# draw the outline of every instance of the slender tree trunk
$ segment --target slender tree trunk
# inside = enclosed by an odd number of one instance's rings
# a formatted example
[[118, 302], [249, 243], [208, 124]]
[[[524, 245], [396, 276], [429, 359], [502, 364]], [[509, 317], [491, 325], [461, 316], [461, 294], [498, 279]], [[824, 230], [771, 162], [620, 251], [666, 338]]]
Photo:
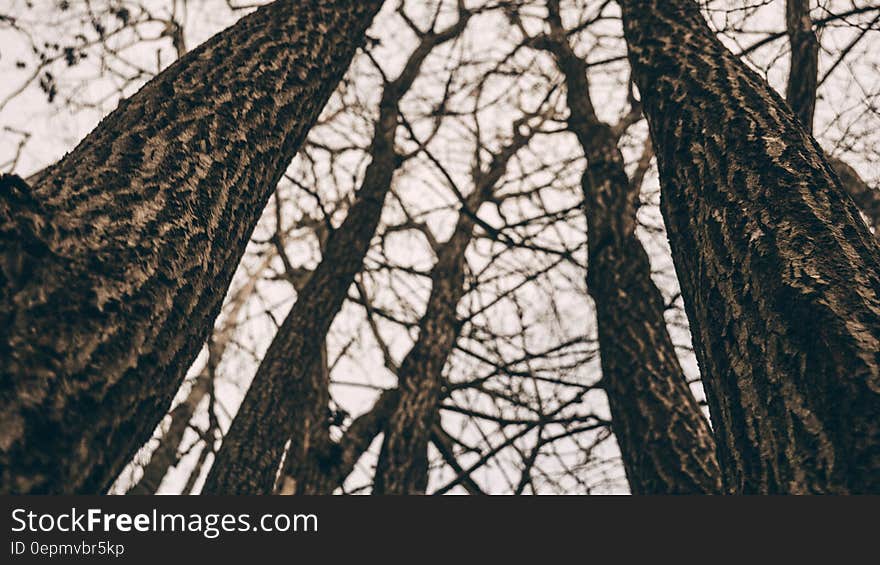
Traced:
[[374, 479], [372, 494], [425, 494], [428, 480], [428, 445], [437, 426], [443, 385], [443, 369], [459, 335], [461, 323], [456, 314], [458, 304], [465, 292], [466, 251], [472, 238], [475, 225], [474, 217], [480, 207], [491, 198], [511, 159], [531, 138], [533, 133], [520, 131], [525, 125], [518, 122], [513, 125], [513, 139], [496, 154], [486, 169], [475, 173], [474, 190], [465, 200], [452, 235], [436, 250], [437, 260], [430, 273], [431, 289], [425, 312], [419, 323], [419, 337], [397, 369], [399, 401], [387, 421]]
[[803, 126], [808, 132], [812, 132], [815, 109], [818, 74], [819, 43], [813, 28], [810, 12], [810, 0], [786, 0], [786, 28], [791, 49], [790, 71], [786, 91], [786, 99]]
[[567, 41], [556, 2], [551, 1], [549, 21], [552, 33], [543, 40], [547, 49], [553, 53], [565, 77], [570, 114], [568, 125], [578, 138], [588, 162], [582, 179], [588, 227], [588, 290], [595, 301], [604, 389], [611, 409], [613, 430], [619, 446], [632, 494], [717, 493], [721, 492], [721, 475], [715, 454], [715, 444], [711, 430], [688, 386], [665, 323], [663, 297], [651, 279], [648, 256], [636, 235], [636, 213], [640, 186], [628, 180], [615, 131], [597, 118], [590, 96], [586, 62], [575, 54]]
[[619, 0], [634, 77], [642, 96], [661, 175], [662, 208], [709, 402], [726, 490], [745, 493], [880, 492], [880, 391], [880, 251], [817, 145], [777, 94], [715, 38], [693, 0]]
[[70, 154], [35, 178], [30, 190], [4, 186], [0, 200], [1, 275], [0, 280], [0, 358], [4, 367], [0, 385], [0, 493], [103, 492], [163, 417], [183, 375], [207, 337], [233, 273], [269, 195], [344, 72], [381, 1], [280, 0], [253, 13], [177, 61], [109, 115]]
[[433, 428], [437, 420], [442, 391], [442, 372], [459, 332], [460, 326], [456, 313], [458, 303], [464, 293], [465, 251], [471, 238], [473, 222], [467, 214], [462, 213], [451, 238], [443, 244], [431, 274], [432, 288], [425, 314], [421, 319], [418, 339], [401, 364], [397, 372], [400, 397], [399, 402], [389, 417], [384, 430], [384, 437], [377, 464], [372, 494], [425, 494], [428, 478], [428, 446]]
[[[788, 0], [786, 4], [786, 20], [791, 52], [789, 74], [786, 92], [786, 100], [807, 131], [812, 132], [818, 84], [818, 56], [820, 49], [820, 43], [812, 28], [813, 24], [809, 12], [809, 0]], [[858, 174], [853, 168], [838, 158], [826, 156], [828, 162], [837, 174], [843, 187], [866, 217], [874, 232], [875, 238], [880, 238], [880, 190], [872, 189]]]
[[332, 321], [341, 308], [355, 276], [359, 272], [380, 219], [385, 197], [390, 187], [394, 172], [402, 161], [394, 146], [399, 117], [399, 103], [418, 75], [422, 64], [433, 48], [458, 36], [467, 24], [467, 15], [443, 32], [425, 34], [396, 80], [385, 85], [370, 150], [371, 159], [355, 201], [342, 225], [329, 236], [321, 262], [298, 295], [298, 299], [274, 338], [259, 368], [252, 384], [223, 442], [203, 490], [207, 494], [270, 494], [274, 492], [285, 445], [293, 436], [294, 456], [311, 453], [302, 450], [315, 426], [322, 426], [318, 413], [327, 405], [325, 395], [328, 385], [325, 375], [314, 367], [319, 361], [320, 351]]
[[[377, 464], [372, 494], [424, 494], [428, 478], [428, 445], [433, 427], [437, 419], [442, 390], [442, 372], [459, 332], [460, 326], [456, 313], [457, 306], [464, 292], [465, 251], [471, 239], [474, 224], [469, 215], [462, 211], [452, 236], [439, 250], [437, 260], [431, 272], [431, 292], [425, 313], [420, 322], [418, 339], [401, 363], [397, 372], [400, 397], [384, 428], [384, 437]], [[473, 198], [467, 205], [475, 213], [484, 198], [485, 192], [479, 199]]]

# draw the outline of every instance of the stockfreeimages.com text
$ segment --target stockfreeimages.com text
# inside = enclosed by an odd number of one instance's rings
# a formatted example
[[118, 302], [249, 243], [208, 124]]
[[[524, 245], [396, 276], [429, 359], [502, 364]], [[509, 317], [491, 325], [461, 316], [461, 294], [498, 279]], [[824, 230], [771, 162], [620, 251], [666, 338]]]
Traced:
[[317, 532], [318, 520], [316, 514], [264, 514], [253, 520], [250, 514], [199, 514], [161, 513], [155, 509], [150, 514], [106, 513], [99, 509], [91, 508], [83, 511], [73, 508], [68, 512], [58, 514], [36, 513], [20, 507], [12, 511], [13, 524], [12, 532], [134, 532], [180, 532], [201, 533], [205, 538], [214, 539], [224, 532]]

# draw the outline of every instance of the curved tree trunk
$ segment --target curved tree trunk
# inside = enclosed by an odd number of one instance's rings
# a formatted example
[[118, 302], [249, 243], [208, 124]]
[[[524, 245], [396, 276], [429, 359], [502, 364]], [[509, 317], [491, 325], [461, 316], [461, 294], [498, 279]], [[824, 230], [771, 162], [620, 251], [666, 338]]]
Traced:
[[662, 208], [709, 402], [726, 490], [745, 493], [880, 492], [880, 419], [880, 251], [817, 145], [777, 94], [715, 38], [693, 0], [620, 0], [632, 68], [642, 96], [661, 175]]
[[163, 417], [183, 375], [207, 337], [233, 273], [269, 195], [350, 62], [381, 1], [280, 0], [256, 11], [177, 61], [109, 115], [65, 158], [36, 177], [30, 190], [3, 189], [0, 199], [0, 258], [0, 325], [5, 331], [0, 347], [4, 375], [0, 381], [0, 492], [25, 493], [73, 492], [94, 493], [105, 490]]
[[711, 430], [688, 386], [665, 323], [663, 296], [652, 281], [648, 256], [636, 235], [636, 213], [640, 186], [628, 180], [615, 131], [597, 118], [590, 96], [586, 62], [576, 55], [568, 43], [556, 2], [551, 1], [549, 20], [551, 31], [539, 44], [552, 52], [565, 78], [570, 115], [567, 127], [577, 135], [588, 163], [582, 179], [588, 227], [588, 290], [595, 301], [602, 371], [602, 385], [607, 395], [612, 415], [612, 427], [619, 446], [632, 494], [720, 493], [721, 477]]
[[[399, 401], [390, 415], [384, 428], [384, 437], [377, 464], [372, 494], [424, 494], [428, 479], [428, 446], [433, 428], [437, 420], [442, 390], [442, 372], [461, 328], [456, 314], [457, 306], [464, 293], [465, 253], [473, 233], [474, 222], [467, 213], [462, 212], [451, 237], [439, 248], [437, 260], [431, 272], [431, 290], [425, 313], [420, 322], [418, 339], [397, 369]], [[476, 191], [466, 204], [474, 214], [495, 185]]]
[[394, 172], [402, 161], [394, 146], [400, 111], [398, 105], [418, 75], [424, 61], [434, 48], [458, 36], [464, 28], [469, 17], [465, 14], [457, 23], [441, 32], [425, 34], [398, 77], [385, 85], [370, 150], [371, 159], [353, 204], [342, 225], [329, 236], [320, 263], [302, 289], [295, 304], [277, 333], [261, 363], [253, 382], [225, 438], [203, 489], [206, 494], [270, 494], [274, 492], [285, 445], [292, 437], [293, 457], [305, 456], [313, 452], [306, 448], [323, 426], [326, 409], [327, 376], [316, 368], [329, 326], [342, 306], [355, 276], [359, 272], [380, 219], [385, 197], [390, 188]]
[[[397, 372], [400, 400], [390, 415], [384, 428], [384, 437], [377, 464], [372, 494], [424, 494], [427, 487], [428, 475], [428, 444], [439, 414], [443, 380], [442, 371], [455, 344], [461, 326], [456, 315], [457, 305], [464, 293], [465, 251], [471, 239], [474, 223], [467, 213], [461, 212], [453, 236], [439, 249], [437, 261], [431, 272], [431, 291], [425, 314], [420, 321], [419, 337], [402, 362]], [[481, 203], [472, 198], [468, 206], [475, 213]]]

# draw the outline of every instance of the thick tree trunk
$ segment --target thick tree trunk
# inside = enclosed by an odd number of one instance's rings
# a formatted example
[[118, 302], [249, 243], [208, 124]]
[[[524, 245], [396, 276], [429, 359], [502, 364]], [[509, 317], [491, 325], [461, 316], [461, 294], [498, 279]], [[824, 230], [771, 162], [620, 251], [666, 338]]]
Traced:
[[610, 405], [613, 429], [620, 451], [632, 494], [721, 493], [721, 479], [711, 430], [688, 386], [665, 323], [663, 296], [652, 281], [648, 256], [636, 235], [636, 213], [640, 186], [629, 181], [624, 166], [624, 159], [618, 147], [618, 137], [609, 125], [598, 119], [591, 101], [585, 61], [576, 55], [568, 44], [556, 2], [549, 2], [551, 34], [544, 39], [545, 47], [553, 53], [565, 78], [570, 115], [568, 125], [578, 138], [588, 162], [582, 181], [585, 199], [588, 230], [588, 290], [595, 302], [603, 379], [602, 383]]
[[9, 493], [98, 492], [105, 490], [163, 417], [183, 375], [207, 337], [233, 273], [269, 195], [344, 72], [381, 1], [280, 0], [254, 12], [179, 60], [111, 113], [73, 152], [38, 176], [30, 190], [4, 189], [0, 198], [2, 276], [0, 280], [0, 325], [5, 331], [0, 347], [4, 375], [0, 384], [0, 491]]
[[320, 263], [298, 295], [298, 299], [274, 338], [259, 368], [252, 384], [225, 438], [203, 489], [207, 494], [270, 494], [274, 492], [285, 445], [293, 436], [292, 445], [297, 448], [290, 456], [304, 456], [313, 452], [301, 449], [315, 432], [314, 427], [323, 425], [319, 413], [326, 408], [327, 377], [314, 367], [319, 361], [320, 352], [333, 319], [342, 307], [355, 276], [359, 272], [380, 219], [384, 200], [401, 159], [394, 146], [399, 117], [399, 103], [418, 75], [422, 64], [433, 48], [458, 36], [465, 27], [468, 16], [442, 32], [426, 34], [396, 79], [385, 85], [370, 150], [371, 159], [354, 203], [342, 225], [329, 236]]
[[692, 0], [620, 0], [632, 68], [642, 96], [661, 175], [663, 211], [711, 411], [726, 490], [745, 493], [880, 492], [880, 390], [880, 251], [817, 145], [778, 95], [757, 75], [730, 53], [715, 37]]

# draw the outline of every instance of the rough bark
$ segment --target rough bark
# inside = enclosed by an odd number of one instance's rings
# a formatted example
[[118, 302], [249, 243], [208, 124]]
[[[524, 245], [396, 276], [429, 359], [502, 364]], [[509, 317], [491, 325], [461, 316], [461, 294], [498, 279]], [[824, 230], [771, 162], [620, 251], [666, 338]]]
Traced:
[[764, 81], [724, 47], [709, 28], [693, 0], [620, 0], [630, 60], [649, 124], [661, 176], [663, 212], [710, 407], [726, 491], [746, 493], [839, 493], [880, 491], [880, 418], [880, 250], [820, 150], [789, 108]]
[[254, 272], [229, 300], [223, 322], [208, 341], [209, 353], [212, 359], [195, 378], [186, 399], [176, 406], [170, 413], [170, 422], [167, 430], [159, 440], [159, 444], [144, 467], [141, 478], [125, 493], [135, 495], [150, 495], [156, 493], [168, 471], [179, 463], [181, 443], [193, 417], [200, 404], [212, 389], [212, 367], [216, 367], [220, 364], [231, 341], [238, 322], [239, 314], [254, 290], [263, 271], [269, 264], [274, 255], [269, 252]]
[[442, 370], [453, 347], [459, 330], [456, 308], [464, 290], [464, 253], [471, 237], [473, 221], [463, 212], [450, 239], [443, 244], [431, 274], [431, 292], [425, 314], [420, 321], [418, 339], [401, 363], [397, 372], [400, 400], [390, 416], [384, 429], [384, 437], [378, 460], [373, 486], [373, 494], [424, 494], [428, 477], [428, 444], [433, 426], [437, 418], [442, 389]]
[[[789, 73], [786, 92], [786, 100], [807, 131], [812, 132], [818, 84], [818, 56], [820, 45], [818, 38], [812, 29], [813, 23], [809, 11], [809, 0], [788, 0], [786, 4], [786, 20], [791, 52]], [[863, 180], [853, 168], [838, 158], [827, 156], [828, 162], [837, 174], [844, 189], [855, 202], [867, 219], [874, 232], [875, 238], [880, 238], [880, 191], [872, 188]]]
[[336, 485], [332, 474], [333, 456], [328, 417], [330, 408], [329, 379], [326, 345], [322, 342], [317, 360], [313, 364], [311, 370], [314, 374], [305, 381], [311, 386], [310, 390], [300, 395], [296, 408], [291, 415], [293, 433], [290, 438], [290, 445], [287, 451], [281, 488], [282, 494], [331, 494]]
[[688, 386], [665, 323], [663, 296], [652, 281], [648, 256], [636, 235], [636, 215], [640, 184], [631, 183], [625, 171], [624, 158], [618, 146], [618, 136], [611, 126], [598, 118], [591, 101], [586, 62], [576, 54], [568, 43], [556, 2], [551, 1], [548, 20], [552, 31], [539, 43], [553, 54], [565, 78], [569, 110], [568, 127], [577, 137], [588, 161], [582, 179], [588, 228], [588, 291], [595, 301], [603, 385], [611, 410], [614, 431], [632, 494], [675, 494], [694, 493], [713, 494], [721, 492], [721, 475], [715, 454], [715, 444], [711, 430]]
[[[460, 327], [456, 313], [458, 303], [464, 293], [465, 251], [471, 238], [474, 223], [467, 214], [461, 213], [452, 237], [439, 250], [437, 260], [431, 272], [431, 291], [425, 313], [419, 324], [419, 337], [400, 365], [397, 372], [400, 399], [390, 416], [384, 429], [384, 437], [378, 460], [373, 486], [373, 494], [424, 494], [428, 477], [428, 445], [433, 427], [437, 418], [442, 389], [442, 370], [455, 343]], [[475, 212], [479, 205], [472, 200], [468, 205]]]
[[177, 61], [109, 115], [70, 154], [35, 178], [29, 190], [3, 190], [0, 204], [2, 275], [0, 279], [0, 326], [6, 330], [0, 344], [3, 371], [0, 394], [0, 492], [27, 493], [72, 492], [95, 493], [105, 490], [163, 417], [183, 375], [207, 337], [233, 273], [269, 195], [344, 72], [381, 1], [280, 0], [256, 11]]
[[308, 455], [298, 447], [305, 446], [314, 426], [320, 426], [318, 405], [325, 406], [326, 377], [315, 368], [329, 327], [342, 306], [355, 276], [359, 272], [380, 219], [384, 200], [401, 159], [394, 146], [399, 117], [399, 103], [418, 75], [423, 62], [435, 47], [458, 36], [466, 24], [467, 15], [442, 32], [425, 34], [398, 77], [385, 85], [370, 150], [371, 159], [353, 204], [343, 224], [329, 236], [321, 261], [299, 294], [298, 299], [274, 338], [259, 368], [252, 384], [222, 444], [203, 490], [207, 494], [272, 494], [286, 442], [294, 436], [293, 445], [298, 448], [291, 456]]

